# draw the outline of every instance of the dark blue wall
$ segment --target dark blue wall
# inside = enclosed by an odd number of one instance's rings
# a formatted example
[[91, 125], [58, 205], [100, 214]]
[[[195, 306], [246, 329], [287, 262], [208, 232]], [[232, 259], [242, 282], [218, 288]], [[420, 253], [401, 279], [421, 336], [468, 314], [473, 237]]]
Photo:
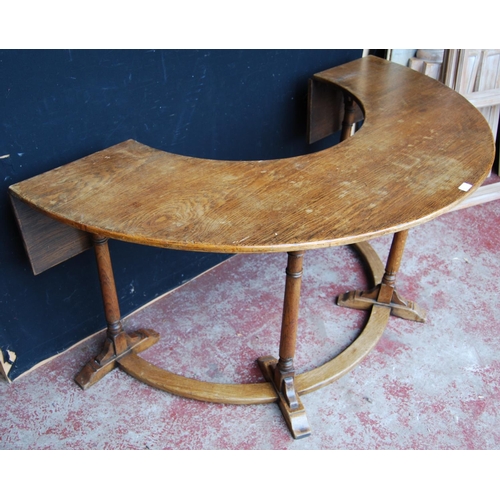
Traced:
[[[32, 274], [8, 200], [7, 189], [10, 185], [130, 138], [163, 150], [186, 155], [220, 159], [265, 159], [303, 154], [313, 150], [306, 142], [307, 79], [314, 73], [360, 57], [360, 50], [3, 50], [0, 54], [0, 236], [0, 349], [17, 353], [17, 360], [9, 375], [14, 378], [41, 361], [61, 351], [103, 327], [105, 323], [93, 253], [87, 252], [38, 276]], [[110, 245], [122, 314], [126, 314], [223, 260], [227, 256], [214, 254], [198, 254], [150, 248], [113, 241]], [[314, 150], [332, 143], [334, 139], [314, 145]]]

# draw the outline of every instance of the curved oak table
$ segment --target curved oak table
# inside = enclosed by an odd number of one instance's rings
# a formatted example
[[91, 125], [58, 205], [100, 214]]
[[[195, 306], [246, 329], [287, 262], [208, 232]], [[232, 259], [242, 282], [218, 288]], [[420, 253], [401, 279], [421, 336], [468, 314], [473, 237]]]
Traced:
[[[149, 384], [175, 394], [207, 401], [244, 404], [278, 402], [294, 438], [311, 433], [300, 395], [317, 389], [348, 372], [373, 348], [383, 332], [390, 314], [422, 322], [426, 314], [414, 303], [403, 299], [394, 288], [408, 230], [448, 211], [481, 185], [493, 164], [494, 146], [490, 128], [480, 113], [459, 94], [436, 81], [407, 68], [373, 57], [367, 57], [314, 75], [310, 82], [309, 139], [313, 141], [342, 128], [342, 142], [332, 148], [299, 157], [261, 161], [224, 161], [185, 157], [164, 152], [130, 140], [12, 186], [11, 197], [35, 274], [94, 245], [108, 326], [107, 340], [100, 354], [89, 362], [75, 378], [83, 388], [89, 387], [116, 366]], [[216, 384], [190, 379], [159, 369], [136, 355], [158, 340], [158, 333], [148, 330], [126, 333], [122, 326], [107, 243], [108, 238], [172, 249], [205, 252], [236, 253], [288, 252], [279, 360], [268, 356], [258, 359], [266, 382], [258, 384]], [[354, 243], [368, 262], [374, 283], [372, 290], [350, 292], [338, 298], [339, 305], [372, 310], [367, 326], [350, 347], [329, 362], [309, 372], [295, 375], [294, 361], [303, 255], [306, 250]], [[385, 268], [366, 240], [394, 232], [394, 238]], [[362, 121], [361, 129], [351, 137], [354, 123]]]

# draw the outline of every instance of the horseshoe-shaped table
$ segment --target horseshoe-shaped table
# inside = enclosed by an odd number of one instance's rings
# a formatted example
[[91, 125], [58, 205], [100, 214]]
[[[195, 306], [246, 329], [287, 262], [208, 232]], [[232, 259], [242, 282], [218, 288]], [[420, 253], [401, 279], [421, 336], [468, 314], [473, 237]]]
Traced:
[[[440, 83], [409, 69], [371, 56], [313, 75], [309, 89], [309, 141], [314, 141], [341, 129], [342, 142], [333, 147], [304, 156], [264, 161], [220, 161], [173, 155], [130, 140], [11, 186], [11, 198], [35, 275], [94, 245], [109, 332], [101, 353], [89, 362], [75, 378], [82, 389], [91, 386], [116, 366], [150, 385], [175, 394], [204, 401], [243, 404], [278, 402], [294, 438], [309, 435], [310, 429], [300, 396], [334, 381], [358, 364], [379, 341], [390, 314], [422, 322], [426, 314], [413, 302], [403, 299], [394, 288], [408, 230], [448, 211], [479, 187], [487, 176], [494, 160], [494, 142], [488, 125], [480, 113], [460, 95]], [[107, 242], [109, 238], [178, 250], [229, 253], [288, 252], [279, 360], [266, 355], [258, 360], [266, 382], [254, 384], [219, 384], [186, 378], [155, 367], [136, 355], [157, 341], [159, 335], [152, 330], [123, 331]], [[375, 286], [371, 290], [350, 292], [338, 298], [339, 305], [361, 309], [371, 309], [369, 320], [361, 334], [345, 351], [327, 363], [307, 373], [295, 374], [294, 361], [303, 255], [306, 250], [354, 243], [368, 263]], [[386, 234], [395, 234], [385, 268], [366, 240]], [[357, 122], [363, 123], [358, 132], [351, 134]]]

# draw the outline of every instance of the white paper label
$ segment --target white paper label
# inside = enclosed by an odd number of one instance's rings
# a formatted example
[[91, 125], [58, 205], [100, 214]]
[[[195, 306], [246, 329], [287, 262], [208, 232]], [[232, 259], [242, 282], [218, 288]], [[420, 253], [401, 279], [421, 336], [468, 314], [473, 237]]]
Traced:
[[468, 192], [472, 187], [472, 185], [464, 182], [459, 187], [459, 189], [465, 192]]

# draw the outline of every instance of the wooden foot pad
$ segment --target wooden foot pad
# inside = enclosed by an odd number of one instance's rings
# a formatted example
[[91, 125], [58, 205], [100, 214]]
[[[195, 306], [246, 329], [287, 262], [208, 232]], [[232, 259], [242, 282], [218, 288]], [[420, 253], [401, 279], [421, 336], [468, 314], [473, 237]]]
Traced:
[[425, 322], [426, 316], [426, 311], [419, 307], [415, 302], [401, 298], [394, 289], [391, 300], [387, 303], [377, 299], [380, 285], [373, 290], [367, 292], [358, 290], [348, 292], [339, 296], [336, 303], [340, 306], [354, 309], [365, 310], [369, 309], [374, 305], [389, 307], [392, 315], [398, 317], [409, 320], [419, 322]]
[[278, 362], [276, 359], [270, 356], [258, 358], [259, 366], [266, 380], [271, 383], [278, 396], [278, 404], [290, 431], [295, 439], [303, 438], [309, 436], [311, 432], [304, 406], [301, 402], [294, 385], [294, 377], [285, 378], [283, 382], [282, 387], [278, 388], [275, 383], [274, 371]]
[[115, 354], [113, 343], [107, 339], [103, 349], [100, 354], [87, 363], [77, 375], [75, 378], [76, 383], [83, 389], [87, 389], [101, 379], [108, 373], [118, 366], [116, 361], [133, 352], [137, 353], [141, 352], [153, 345], [159, 340], [159, 334], [153, 330], [147, 329], [141, 329], [129, 334], [123, 333], [126, 340], [127, 348], [119, 354]]

